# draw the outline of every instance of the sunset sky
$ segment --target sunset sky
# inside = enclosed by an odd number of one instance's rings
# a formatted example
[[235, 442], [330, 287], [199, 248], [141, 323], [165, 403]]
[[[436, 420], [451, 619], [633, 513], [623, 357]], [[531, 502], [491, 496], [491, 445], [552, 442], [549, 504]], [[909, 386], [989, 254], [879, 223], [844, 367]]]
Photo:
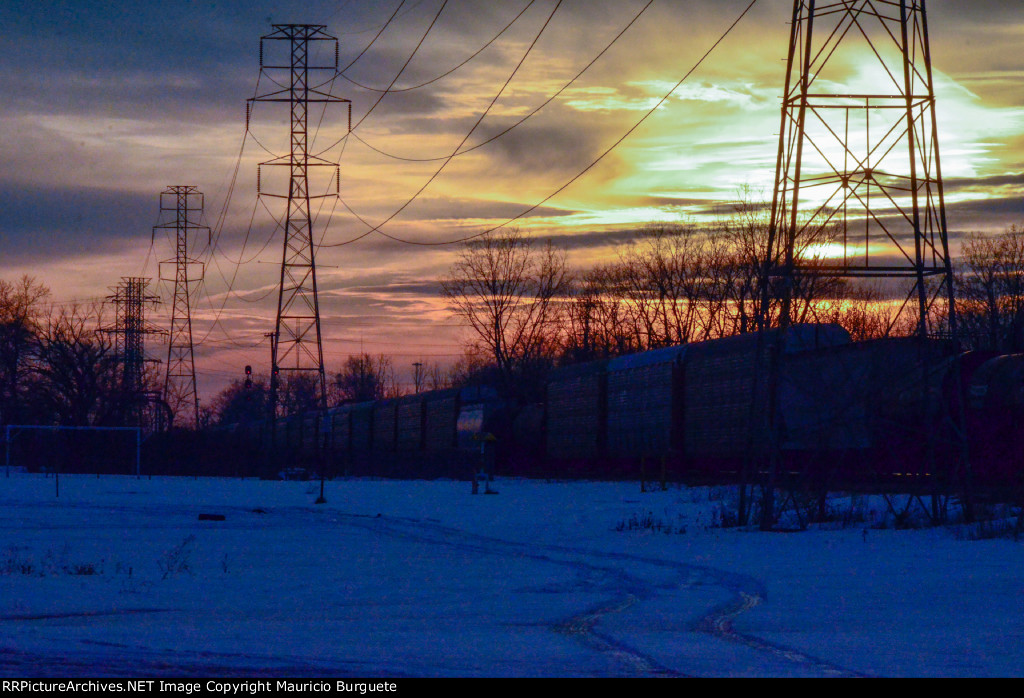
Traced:
[[[6, 0], [1, 6], [3, 59], [0, 63], [0, 247], [4, 280], [30, 274], [50, 287], [57, 302], [105, 298], [122, 276], [147, 276], [166, 301], [149, 316], [156, 324], [169, 324], [171, 284], [157, 282], [159, 261], [174, 257], [170, 239], [150, 233], [159, 220], [159, 193], [170, 185], [195, 185], [206, 194], [206, 223], [219, 232], [213, 253], [197, 244], [196, 255], [207, 262], [205, 285], [194, 298], [197, 370], [203, 402], [250, 364], [265, 372], [270, 352], [263, 333], [273, 330], [282, 243], [272, 217], [284, 214], [280, 200], [256, 197], [256, 165], [287, 151], [287, 106], [257, 104], [246, 136], [246, 99], [256, 94], [260, 39], [276, 23], [322, 23], [340, 42], [340, 63], [345, 67], [362, 52], [398, 7], [396, 17], [368, 50], [331, 85], [332, 94], [352, 100], [353, 133], [346, 141], [347, 112], [340, 107], [311, 113], [315, 150], [340, 163], [342, 203], [328, 202], [315, 225], [325, 357], [329, 373], [357, 351], [390, 354], [404, 383], [414, 361], [447, 364], [461, 354], [464, 332], [439, 299], [437, 280], [450, 267], [459, 247], [407, 245], [374, 233], [345, 245], [398, 212], [381, 229], [390, 236], [419, 243], [453, 241], [524, 214], [515, 224], [540, 239], [554, 237], [578, 268], [609, 257], [642, 224], [722, 215], [745, 188], [766, 199], [771, 195], [791, 1], [761, 0], [695, 73], [599, 164], [545, 202], [618, 140], [666, 95], [741, 13], [750, 0], [656, 0], [645, 10], [648, 0], [408, 0], [124, 2]], [[928, 7], [951, 240], [973, 230], [998, 231], [1024, 219], [1024, 5], [1017, 0], [932, 0]], [[486, 145], [449, 159], [517, 123], [565, 86], [635, 18], [635, 23], [580, 78], [519, 126]], [[166, 347], [151, 337], [147, 353], [166, 360]], [[435, 80], [495, 39], [491, 45], [446, 77]], [[867, 79], [850, 64], [850, 83]]]

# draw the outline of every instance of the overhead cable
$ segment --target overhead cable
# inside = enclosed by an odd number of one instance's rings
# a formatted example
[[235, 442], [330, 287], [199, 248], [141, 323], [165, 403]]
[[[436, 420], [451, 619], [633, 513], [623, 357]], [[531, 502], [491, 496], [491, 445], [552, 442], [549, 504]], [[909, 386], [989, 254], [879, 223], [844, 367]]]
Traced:
[[[346, 241], [323, 246], [328, 247], [338, 247], [354, 243], [375, 232], [387, 238], [399, 243], [421, 246], [440, 246], [461, 243], [486, 235], [526, 216], [566, 189], [594, 167], [644, 123], [703, 63], [712, 52], [717, 48], [748, 13], [758, 0], [752, 0], [738, 17], [687, 72], [650, 109], [620, 137], [588, 165], [551, 193], [515, 216], [500, 224], [474, 234], [449, 240], [433, 242], [425, 242], [400, 238], [384, 232], [381, 228], [391, 220], [412, 201], [407, 202], [397, 211], [379, 224], [359, 235]], [[357, 218], [369, 225], [361, 216]], [[344, 201], [347, 210], [353, 211]]]

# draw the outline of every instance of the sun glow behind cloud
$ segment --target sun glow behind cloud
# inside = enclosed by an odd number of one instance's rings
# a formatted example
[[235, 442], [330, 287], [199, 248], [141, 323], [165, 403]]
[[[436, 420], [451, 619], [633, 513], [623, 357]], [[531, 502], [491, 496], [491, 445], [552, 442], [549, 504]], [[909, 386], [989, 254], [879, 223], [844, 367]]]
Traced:
[[[724, 75], [720, 72], [681, 85], [645, 124], [604, 161], [544, 206], [565, 214], [521, 217], [515, 225], [541, 233], [634, 229], [653, 222], [674, 222], [727, 215], [743, 189], [770, 198], [777, 147], [780, 84]], [[346, 145], [344, 175], [347, 201], [372, 223], [377, 225], [441, 169], [425, 195], [384, 227], [393, 234], [412, 239], [448, 239], [498, 224], [546, 196], [587, 164], [639, 117], [656, 106], [674, 84], [672, 80], [630, 79], [628, 69], [614, 85], [594, 84], [572, 88], [510, 135], [448, 162], [411, 163], [383, 157], [353, 142]], [[945, 172], [964, 177], [999, 169], [993, 142], [1023, 131], [1019, 109], [988, 107], [948, 76], [936, 70], [940, 138]], [[474, 82], [493, 88], [493, 77], [466, 80], [467, 92], [449, 93], [444, 102], [430, 105], [435, 122], [425, 131], [408, 130], [429, 124], [419, 115], [412, 122], [400, 114], [372, 122], [369, 140], [387, 151], [413, 157], [438, 157], [456, 151], [459, 128], [466, 129], [486, 105], [486, 95], [467, 89]], [[476, 144], [525, 115], [561, 85], [549, 68], [512, 84], [466, 144]], [[411, 314], [437, 321], [446, 316], [436, 299], [417, 297], [394, 306], [384, 290], [367, 295], [340, 277], [343, 287], [326, 294], [396, 321]], [[866, 60], [851, 66], [846, 87], [864, 91], [882, 79]], [[863, 254], [863, 246], [822, 243], [807, 252], [814, 258], [832, 259]], [[346, 239], [367, 227], [339, 211]], [[593, 263], [602, 257], [575, 251], [576, 259]], [[321, 254], [322, 263], [328, 264], [339, 255]], [[956, 195], [958, 200], [971, 199], [967, 192]], [[615, 254], [609, 247], [595, 254]]]
[[[704, 198], [726, 202], [735, 200], [741, 187], [769, 193], [773, 185], [779, 114], [778, 89], [737, 82], [696, 84], [677, 91], [653, 120], [653, 125], [623, 148], [626, 168], [607, 193], [657, 197]], [[937, 110], [943, 173], [947, 177], [974, 177], [1003, 171], [1001, 146], [1006, 139], [1024, 133], [1024, 108], [986, 106], [977, 96], [940, 71], [935, 71]], [[807, 159], [815, 165], [804, 173], [826, 171], [825, 158], [842, 169], [844, 150], [819, 128], [814, 139], [823, 145], [824, 159], [811, 152]], [[692, 215], [699, 207], [662, 207], [609, 211], [605, 222], [620, 225], [626, 216], [649, 215], [656, 221], [673, 212]], [[578, 100], [571, 103], [577, 110], [608, 109], [615, 104], [628, 111], [657, 99], [652, 96], [622, 100], [605, 92], [588, 106]], [[877, 89], [882, 74], [859, 65], [847, 84], [830, 86], [835, 92]], [[871, 114], [876, 129], [886, 130], [904, 117], [879, 110]], [[865, 132], [850, 133], [851, 149], [864, 149]], [[890, 153], [887, 161], [909, 168], [905, 151]], [[953, 202], [980, 198], [981, 192], [960, 192], [951, 196]], [[672, 87], [666, 82], [634, 83], [654, 92]], [[809, 206], [815, 204], [813, 192], [807, 193]]]
[[[241, 10], [224, 3], [188, 7], [190, 32], [200, 31], [186, 53], [162, 11], [128, 4], [141, 34], [127, 48], [95, 42], [96, 30], [121, 26], [113, 12], [97, 3], [51, 17], [44, 7], [7, 15], [11, 58], [0, 71], [11, 99], [0, 117], [0, 184], [9, 191], [34, 186], [23, 214], [5, 204], [8, 270], [36, 269], [59, 297], [105, 296], [120, 275], [138, 275], [148, 252], [146, 276], [173, 251], [148, 245], [159, 191], [169, 184], [197, 184], [207, 195], [207, 217], [215, 221], [230, 183], [256, 74], [258, 37], [270, 29], [267, 20], [323, 22], [342, 39], [342, 64], [355, 57], [385, 21], [392, 8], [369, 2], [254, 2]], [[324, 156], [341, 159], [341, 198], [372, 227], [410, 200], [415, 199], [383, 227], [388, 234], [415, 241], [450, 241], [512, 219], [568, 183], [659, 101], [747, 4], [696, 0], [683, 3], [656, 2], [616, 45], [564, 93], [508, 134], [441, 167], [443, 161], [411, 162], [383, 156], [350, 137]], [[691, 221], [726, 215], [745, 189], [755, 198], [771, 198], [790, 3], [761, 2], [699, 70], [603, 161], [515, 224], [536, 234], [578, 239], [569, 262], [582, 265], [614, 257], [615, 246], [590, 233], [629, 232], [651, 222]], [[1017, 213], [1022, 184], [1012, 176], [1024, 169], [1024, 118], [1016, 94], [1024, 67], [1005, 47], [1019, 45], [1021, 23], [1002, 21], [994, 35], [965, 4], [930, 2], [943, 174], [957, 185], [947, 188], [951, 227], [996, 226], [977, 215], [983, 201]], [[405, 351], [443, 341], [460, 351], [435, 290], [409, 281], [433, 281], [448, 270], [455, 248], [417, 248], [370, 235], [356, 244], [332, 247], [367, 232], [368, 226], [342, 205], [325, 208], [316, 228], [325, 245], [317, 254], [330, 356], [366, 349]], [[263, 333], [272, 325], [282, 242], [273, 230], [282, 212], [267, 200], [269, 212], [255, 202], [257, 164], [273, 156], [248, 139], [197, 318], [201, 332], [222, 343], [201, 349], [217, 371], [264, 359]], [[509, 31], [465, 67], [423, 89], [387, 95], [356, 133], [376, 148], [406, 158], [438, 158], [452, 153], [520, 59], [554, 4], [538, 1]], [[567, 2], [555, 14], [550, 28], [465, 146], [481, 143], [536, 109], [592, 59], [645, 2]], [[482, 46], [526, 4], [451, 2], [397, 84], [406, 87], [439, 75]], [[350, 72], [362, 83], [385, 88], [409, 55], [441, 3], [410, 5]], [[254, 115], [252, 136], [277, 153], [287, 149], [287, 113], [261, 105]], [[16, 41], [45, 29], [54, 33], [43, 80]], [[352, 99], [357, 123], [380, 96], [339, 81], [334, 92]], [[316, 114], [319, 147], [343, 137], [344, 117]], [[867, 85], [878, 77], [853, 60], [843, 81]], [[227, 334], [248, 348], [226, 355]], [[23, 25], [35, 12], [39, 26]], [[124, 203], [98, 195], [115, 192]]]

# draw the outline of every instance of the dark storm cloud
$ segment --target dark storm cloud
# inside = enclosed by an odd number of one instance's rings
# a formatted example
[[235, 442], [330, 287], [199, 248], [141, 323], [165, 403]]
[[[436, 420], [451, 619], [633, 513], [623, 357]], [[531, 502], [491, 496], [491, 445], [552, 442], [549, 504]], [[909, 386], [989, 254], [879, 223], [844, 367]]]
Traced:
[[427, 233], [417, 231], [400, 233], [389, 232], [401, 240], [408, 240], [419, 244], [406, 244], [374, 233], [358, 241], [351, 249], [355, 249], [371, 258], [375, 256], [384, 258], [396, 268], [401, 268], [406, 261], [417, 262], [427, 250], [442, 253], [457, 249], [463, 239], [481, 232], [484, 226], [464, 226], [455, 229], [441, 230], [432, 229]]
[[199, 124], [229, 120], [242, 123], [245, 114], [241, 101], [252, 94], [258, 69], [258, 47], [254, 42], [244, 54], [231, 45], [237, 33], [228, 31], [223, 37], [204, 35], [202, 31], [210, 22], [185, 20], [186, 5], [162, 4], [162, 14], [151, 3], [113, 4], [21, 2], [16, 13], [5, 3], [0, 15], [5, 27], [4, 61], [0, 69], [0, 89], [5, 95], [7, 114], [98, 116], [160, 121], [168, 119]]
[[255, 71], [239, 71], [197, 75], [157, 69], [150, 71], [123, 69], [117, 72], [90, 72], [69, 67], [52, 70], [47, 77], [49, 91], [45, 94], [38, 91], [37, 78], [31, 72], [14, 72], [8, 69], [0, 70], [0, 91], [9, 96], [6, 107], [9, 115], [20, 113], [36, 114], [59, 113], [63, 115], [140, 118], [157, 121], [170, 118], [191, 121], [198, 125], [221, 121], [238, 122], [240, 132], [244, 121], [244, 99], [251, 97], [255, 79]]
[[261, 23], [248, 20], [238, 4], [220, 8], [214, 3], [189, 3], [22, 1], [17, 0], [0, 5], [0, 20], [4, 23], [6, 48], [21, 49], [5, 53], [5, 67], [48, 73], [53, 71], [78, 70], [86, 75], [105, 76], [128, 69], [150, 72], [171, 71], [180, 75], [218, 71], [227, 64], [253, 62], [258, 48], [250, 33], [238, 30], [249, 24], [254, 30]]
[[[478, 114], [463, 116], [447, 116], [443, 114], [434, 115], [412, 112], [399, 113], [392, 116], [384, 108], [380, 114], [375, 110], [367, 120], [366, 125], [371, 129], [384, 128], [388, 134], [400, 137], [413, 135], [419, 140], [428, 141], [432, 146], [430, 152], [416, 152], [410, 153], [398, 150], [392, 154], [399, 157], [420, 158], [440, 158], [449, 156], [465, 134], [469, 133], [478, 119]], [[385, 138], [374, 135], [366, 138], [371, 144], [388, 153], [391, 148]], [[465, 147], [470, 147], [484, 140], [483, 131], [479, 129], [468, 140]], [[448, 136], [449, 139], [443, 147], [439, 147], [437, 139], [429, 140], [430, 136]], [[353, 106], [355, 120], [361, 119], [365, 111]], [[359, 136], [364, 136], [363, 131], [359, 131]]]
[[[176, 113], [191, 112], [202, 117], [243, 121], [245, 108], [239, 103], [252, 95], [259, 69], [260, 37], [272, 32], [271, 21], [326, 22], [339, 11], [338, 2], [268, 2], [263, 0], [208, 2], [138, 2], [134, 0], [81, 1], [49, 0], [8, 0], [0, 5], [4, 59], [0, 72], [0, 82], [8, 107], [90, 114], [98, 111], [128, 115], [151, 112], [173, 117]], [[370, 2], [347, 8], [346, 13], [374, 22], [382, 10]], [[356, 39], [361, 48], [373, 35]]]
[[[443, 29], [445, 33], [461, 37], [468, 35], [491, 38], [516, 17], [529, 4], [528, 0], [505, 1], [507, 2], [475, 2], [465, 3], [454, 12], [448, 12], [443, 16], [444, 22]], [[516, 36], [515, 28], [520, 24], [534, 26], [537, 19], [551, 10], [534, 6], [523, 13], [516, 23], [504, 36]], [[475, 51], [480, 46], [472, 45]], [[482, 45], [482, 41], [477, 42]]]
[[750, 200], [738, 201], [720, 201], [709, 201], [702, 205], [699, 204], [691, 209], [690, 212], [699, 215], [705, 215], [715, 217], [728, 217], [736, 214], [738, 205], [742, 204], [743, 210], [750, 213], [769, 213], [771, 209], [771, 200], [754, 201]]
[[623, 205], [636, 206], [647, 206], [661, 208], [675, 208], [679, 207], [703, 209], [714, 206], [723, 206], [721, 201], [709, 199], [662, 195], [652, 195], [654, 196], [618, 197], [613, 197], [612, 200]]
[[9, 260], [53, 259], [123, 247], [127, 241], [150, 238], [153, 225], [158, 222], [158, 198], [154, 195], [141, 195], [133, 192], [78, 188], [54, 188], [0, 183], [0, 209], [3, 213], [0, 231], [5, 258]]

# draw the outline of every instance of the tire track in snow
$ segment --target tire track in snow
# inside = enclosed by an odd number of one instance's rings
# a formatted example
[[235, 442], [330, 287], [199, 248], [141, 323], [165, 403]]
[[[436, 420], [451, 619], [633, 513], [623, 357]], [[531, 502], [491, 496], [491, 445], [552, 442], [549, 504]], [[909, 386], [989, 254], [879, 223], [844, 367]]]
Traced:
[[546, 624], [554, 632], [572, 637], [588, 648], [611, 659], [631, 673], [638, 676], [681, 676], [651, 657], [606, 634], [597, 631], [595, 627], [603, 617], [625, 610], [651, 594], [650, 583], [617, 567], [597, 565], [578, 559], [564, 559], [564, 552], [570, 552], [574, 555], [589, 555], [590, 551], [557, 551], [562, 554], [562, 558], [540, 551], [552, 549], [549, 545], [529, 545], [497, 538], [482, 536], [433, 522], [380, 516], [372, 518], [339, 514], [343, 519], [339, 523], [409, 541], [414, 541], [449, 547], [468, 552], [497, 556], [512, 556], [569, 568], [581, 573], [599, 574], [614, 581], [613, 598], [604, 604], [575, 615], [566, 620]]
[[[821, 672], [825, 676], [864, 676], [801, 652], [734, 630], [733, 621], [768, 598], [764, 586], [757, 578], [708, 567], [626, 553], [594, 550], [569, 546], [524, 543], [477, 534], [434, 521], [402, 517], [368, 516], [304, 507], [284, 507], [277, 510], [304, 511], [321, 524], [326, 516], [336, 517], [334, 522], [404, 539], [452, 547], [476, 553], [500, 556], [511, 555], [571, 568], [583, 573], [600, 574], [618, 584], [613, 597], [606, 603], [559, 622], [548, 624], [552, 631], [570, 636], [595, 651], [610, 657], [636, 675], [682, 675], [635, 648], [630, 647], [597, 628], [603, 618], [622, 612], [656, 595], [667, 586], [626, 573], [622, 568], [592, 564], [581, 559], [636, 563], [676, 570], [679, 576], [677, 587], [716, 586], [727, 590], [734, 596], [730, 601], [711, 610], [688, 628], [731, 643], [741, 644], [761, 653], [797, 666]], [[134, 506], [94, 504], [71, 504], [72, 509], [95, 509], [127, 513], [138, 511]], [[201, 506], [170, 507], [174, 513], [190, 516]], [[252, 508], [229, 506], [219, 508], [241, 515], [252, 515]], [[10, 650], [0, 649], [0, 668], [11, 658]], [[167, 522], [164, 527], [179, 527], [180, 522]]]
[[743, 613], [759, 605], [763, 601], [760, 596], [740, 592], [740, 597], [714, 609], [697, 622], [696, 629], [732, 643], [741, 644], [763, 653], [768, 654], [804, 668], [810, 668], [821, 672], [826, 677], [867, 678], [868, 675], [841, 668], [835, 665], [802, 652], [771, 643], [755, 636], [737, 632], [733, 627], [732, 621]]
[[394, 517], [361, 517], [334, 512], [347, 524], [406, 539], [451, 546], [474, 552], [496, 555], [513, 555], [588, 571], [604, 572], [618, 578], [623, 586], [622, 594], [607, 603], [552, 626], [554, 631], [575, 637], [586, 646], [612, 657], [628, 669], [640, 675], [682, 675], [639, 651], [596, 629], [602, 618], [620, 612], [657, 594], [660, 585], [627, 573], [620, 568], [599, 566], [579, 559], [566, 559], [567, 556], [635, 563], [676, 570], [679, 576], [678, 588], [701, 586], [716, 586], [727, 590], [734, 596], [730, 601], [714, 608], [692, 624], [689, 630], [702, 632], [727, 642], [743, 645], [772, 658], [831, 677], [859, 677], [863, 675], [793, 649], [771, 643], [758, 637], [737, 632], [733, 626], [733, 620], [764, 602], [768, 594], [763, 583], [754, 577], [709, 567], [627, 553], [610, 552], [558, 545], [529, 544], [477, 534], [431, 521]]
[[597, 632], [595, 625], [605, 616], [623, 611], [637, 603], [637, 597], [630, 595], [625, 601], [600, 607], [580, 614], [565, 622], [553, 625], [552, 629], [556, 632], [573, 637], [589, 648], [607, 655], [638, 674], [652, 676], [682, 676], [684, 675], [654, 662], [649, 658], [626, 646], [606, 633]]

